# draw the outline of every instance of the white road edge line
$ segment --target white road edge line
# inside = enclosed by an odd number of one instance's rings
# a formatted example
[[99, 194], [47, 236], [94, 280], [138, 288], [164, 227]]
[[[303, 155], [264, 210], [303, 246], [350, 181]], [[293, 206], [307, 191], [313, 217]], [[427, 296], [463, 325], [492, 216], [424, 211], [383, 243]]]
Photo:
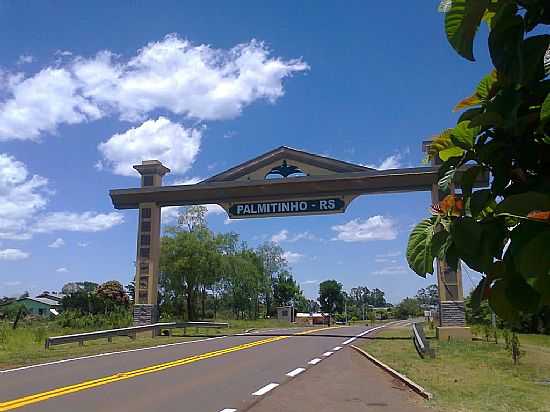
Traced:
[[323, 352], [322, 356], [327, 357], [332, 355], [334, 353], [330, 351], [328, 351], [324, 353]]
[[320, 362], [321, 362], [322, 359], [318, 358], [315, 358], [311, 360], [308, 363], [308, 364], [315, 365]]
[[354, 338], [351, 338], [343, 342], [342, 341], [342, 345], [346, 345], [356, 340], [355, 336]]
[[280, 385], [277, 383], [271, 383], [257, 390], [257, 391], [251, 394], [254, 396], [261, 396], [265, 394]]
[[227, 408], [220, 411], [221, 412], [237, 412], [237, 409]]
[[224, 338], [227, 336], [221, 336], [219, 337], [214, 337], [210, 338], [191, 341], [180, 342], [165, 344], [149, 347], [132, 349], [112, 352], [107, 352], [93, 355], [89, 355], [80, 357], [65, 359], [38, 364], [31, 365], [10, 369], [4, 370], [0, 370], [0, 374], [19, 371], [28, 369], [65, 363], [75, 361], [88, 359], [121, 354], [142, 351], [162, 348], [181, 345], [185, 344], [196, 343]]
[[293, 377], [294, 377], [301, 373], [305, 371], [305, 369], [303, 368], [297, 368], [292, 371], [287, 373], [286, 376]]
[[333, 351], [338, 351], [342, 349], [342, 347], [341, 346], [337, 346], [333, 348]]

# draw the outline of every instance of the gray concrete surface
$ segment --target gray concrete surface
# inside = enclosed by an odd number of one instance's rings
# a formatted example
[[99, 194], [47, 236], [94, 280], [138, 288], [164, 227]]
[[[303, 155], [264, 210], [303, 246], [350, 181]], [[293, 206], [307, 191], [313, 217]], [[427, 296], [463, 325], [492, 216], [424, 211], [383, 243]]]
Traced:
[[[321, 355], [347, 340], [346, 335], [356, 335], [367, 329], [366, 327], [349, 327], [326, 331], [342, 337], [297, 336], [233, 352], [187, 364], [114, 382], [108, 384], [58, 396], [36, 403], [14, 409], [5, 409], [5, 402], [31, 395], [112, 375], [236, 346], [265, 339], [256, 335], [225, 338], [91, 358], [4, 373], [0, 373], [0, 411], [6, 410], [58, 412], [117, 411], [122, 412], [161, 411], [218, 412], [226, 409], [247, 410], [261, 398], [252, 394], [269, 383], [282, 384], [272, 392], [284, 394], [291, 380], [307, 380], [315, 370], [325, 364], [334, 364], [329, 370], [337, 377], [342, 367], [338, 366], [341, 361], [346, 361], [347, 347], [326, 358]], [[294, 379], [285, 375], [299, 366], [307, 370]], [[316, 357], [324, 359], [317, 365], [311, 366], [307, 362]], [[388, 390], [392, 392], [391, 383]]]

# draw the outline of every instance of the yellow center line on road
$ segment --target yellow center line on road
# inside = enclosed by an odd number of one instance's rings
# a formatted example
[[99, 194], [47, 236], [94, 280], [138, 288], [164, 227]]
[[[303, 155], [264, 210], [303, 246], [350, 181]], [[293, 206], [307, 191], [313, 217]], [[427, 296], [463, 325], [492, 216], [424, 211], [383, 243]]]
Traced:
[[[235, 352], [278, 341], [288, 338], [294, 335], [283, 335], [239, 345], [228, 348], [205, 353], [142, 368], [125, 372], [117, 373], [112, 375], [67, 386], [43, 392], [4, 402], [0, 402], [0, 412], [11, 410], [50, 399], [96, 387], [105, 385], [119, 381], [134, 378], [143, 375], [162, 371], [171, 368], [185, 365]], [[309, 330], [294, 334], [295, 335], [302, 335], [335, 328], [337, 327]]]

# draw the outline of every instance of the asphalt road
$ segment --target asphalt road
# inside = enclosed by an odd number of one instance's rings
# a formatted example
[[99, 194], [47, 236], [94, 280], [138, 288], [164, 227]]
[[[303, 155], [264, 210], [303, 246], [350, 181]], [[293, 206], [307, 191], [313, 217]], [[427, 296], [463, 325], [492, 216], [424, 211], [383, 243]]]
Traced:
[[[110, 354], [8, 371], [0, 371], [0, 412], [11, 410], [30, 411], [111, 411], [216, 412], [244, 411], [254, 406], [278, 387], [298, 377], [306, 380], [309, 370], [326, 361], [334, 361], [334, 368], [338, 368], [338, 357], [348, 350], [351, 339], [342, 336], [354, 336], [366, 333], [368, 327], [341, 327], [330, 329], [300, 331], [301, 336], [260, 337], [253, 334], [245, 336], [217, 338], [207, 340], [167, 345], [161, 347]], [[338, 337], [314, 337], [324, 333], [338, 335]], [[276, 332], [297, 334], [296, 329]]]

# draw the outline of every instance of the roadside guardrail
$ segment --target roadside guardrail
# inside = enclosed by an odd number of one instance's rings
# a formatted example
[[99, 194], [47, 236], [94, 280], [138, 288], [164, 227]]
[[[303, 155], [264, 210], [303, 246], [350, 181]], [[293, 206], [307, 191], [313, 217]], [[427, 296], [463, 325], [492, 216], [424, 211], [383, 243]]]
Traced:
[[423, 328], [421, 323], [412, 323], [412, 338], [417, 352], [421, 358], [425, 358], [427, 355], [431, 358], [435, 358], [435, 351], [430, 347], [429, 342], [425, 336]]
[[184, 329], [184, 334], [186, 333], [186, 329], [190, 327], [201, 328], [214, 328], [218, 329], [230, 327], [228, 323], [204, 322], [167, 322], [165, 323], [160, 323], [107, 330], [51, 337], [45, 338], [45, 349], [48, 349], [50, 346], [77, 342], [82, 346], [86, 341], [106, 338], [110, 343], [113, 337], [120, 336], [126, 336], [132, 339], [136, 339], [136, 333], [152, 331], [152, 337], [159, 336], [161, 329]]

